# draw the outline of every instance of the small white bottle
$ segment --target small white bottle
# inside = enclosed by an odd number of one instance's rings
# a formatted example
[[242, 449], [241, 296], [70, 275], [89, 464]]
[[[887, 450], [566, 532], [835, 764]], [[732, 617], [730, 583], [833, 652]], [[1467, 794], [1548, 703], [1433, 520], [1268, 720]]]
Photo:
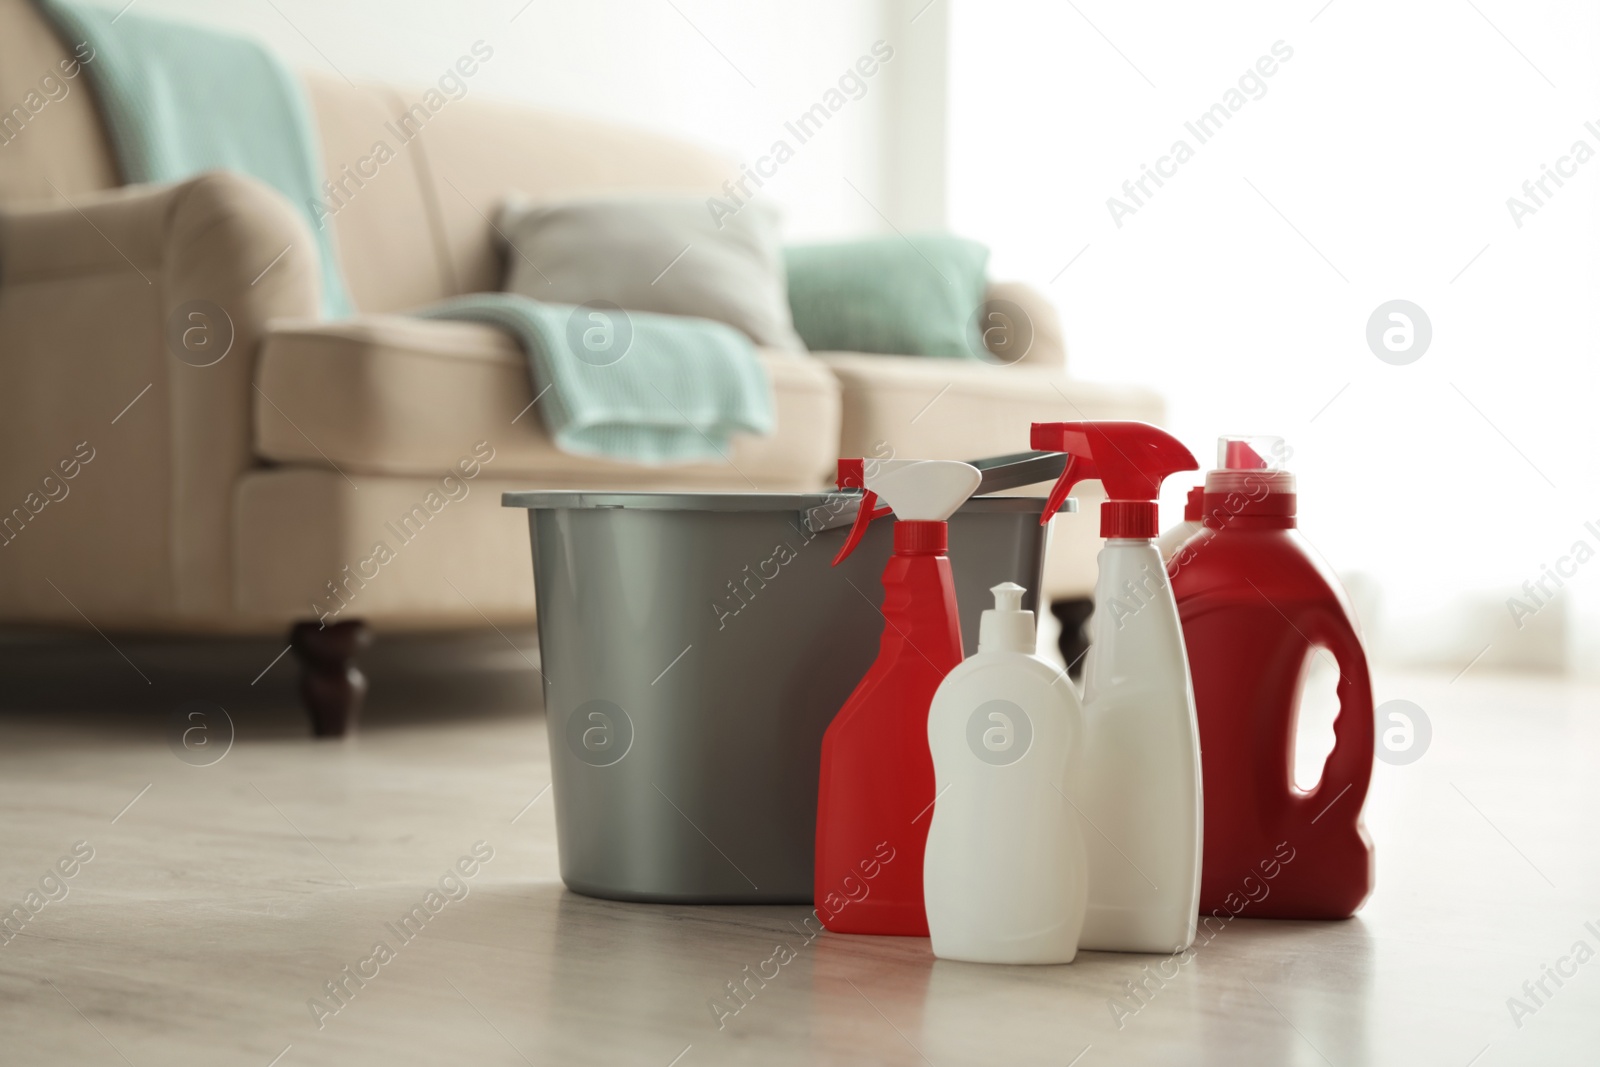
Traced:
[[1074, 960], [1088, 896], [1088, 875], [1080, 820], [1069, 799], [1074, 755], [1082, 730], [1082, 711], [1074, 686], [1062, 671], [1037, 655], [1033, 613], [1020, 608], [1023, 587], [1009, 582], [993, 587], [995, 607], [982, 613], [977, 652], [951, 671], [936, 692], [927, 722], [937, 790], [924, 858], [924, 897], [932, 950], [938, 958], [1001, 964], [1060, 964]]

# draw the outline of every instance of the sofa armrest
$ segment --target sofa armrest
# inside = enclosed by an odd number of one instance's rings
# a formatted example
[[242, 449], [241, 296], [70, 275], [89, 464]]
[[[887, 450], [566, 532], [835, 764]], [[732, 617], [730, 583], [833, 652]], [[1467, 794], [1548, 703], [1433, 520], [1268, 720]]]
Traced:
[[1042, 292], [1026, 282], [990, 282], [987, 292], [987, 306], [983, 327], [985, 343], [995, 358], [1002, 362], [1064, 370], [1066, 366], [1066, 350], [1059, 317], [1054, 306]]
[[316, 314], [320, 265], [309, 232], [292, 205], [265, 184], [228, 172], [212, 172], [178, 184], [136, 186], [0, 211], [0, 494], [0, 509], [20, 501], [82, 441], [98, 458], [75, 474], [68, 498], [17, 520], [2, 535], [11, 564], [0, 569], [0, 615], [19, 620], [81, 623], [80, 611], [100, 626], [211, 624], [231, 611], [231, 501], [235, 481], [251, 464], [254, 353], [269, 318]]

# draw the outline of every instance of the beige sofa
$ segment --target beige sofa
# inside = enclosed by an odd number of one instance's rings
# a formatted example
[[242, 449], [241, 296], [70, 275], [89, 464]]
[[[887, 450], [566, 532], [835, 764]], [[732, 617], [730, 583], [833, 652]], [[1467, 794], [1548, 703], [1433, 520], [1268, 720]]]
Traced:
[[[525, 517], [498, 506], [502, 490], [553, 487], [806, 491], [825, 484], [837, 456], [867, 454], [883, 441], [901, 456], [964, 458], [1023, 450], [1031, 419], [1161, 418], [1160, 398], [1146, 391], [1076, 382], [1067, 375], [1060, 331], [1050, 304], [1025, 286], [996, 285], [990, 295], [1022, 308], [1037, 335], [1025, 358], [1008, 366], [849, 353], [761, 354], [775, 383], [778, 430], [770, 437], [737, 440], [727, 463], [660, 470], [567, 455], [553, 448], [540, 423], [521, 352], [490, 327], [409, 319], [403, 311], [451, 295], [498, 288], [503, 262], [489, 216], [510, 189], [534, 198], [641, 189], [714, 193], [737, 167], [699, 149], [644, 133], [468, 96], [448, 103], [373, 176], [356, 183], [346, 175], [421, 94], [307, 76], [327, 174], [346, 189], [331, 224], [358, 316], [342, 322], [317, 321], [318, 265], [307, 224], [283, 197], [252, 179], [218, 171], [170, 186], [121, 186], [86, 75], [42, 107], [0, 116], [0, 530], [0, 623], [99, 627], [100, 631], [269, 632], [320, 618], [342, 636], [330, 639], [303, 625], [297, 641], [323, 732], [339, 732], [364, 683], [347, 661], [359, 641], [355, 619], [382, 628], [463, 628], [531, 622], [534, 605]], [[0, 0], [0, 107], [18, 104], [70, 53], [23, 0]], [[1055, 599], [1090, 590], [1097, 521], [1058, 521], [1046, 593]], [[351, 577], [380, 540], [395, 551], [371, 581]], [[231, 345], [220, 361], [199, 366], [221, 343], [231, 329]]]

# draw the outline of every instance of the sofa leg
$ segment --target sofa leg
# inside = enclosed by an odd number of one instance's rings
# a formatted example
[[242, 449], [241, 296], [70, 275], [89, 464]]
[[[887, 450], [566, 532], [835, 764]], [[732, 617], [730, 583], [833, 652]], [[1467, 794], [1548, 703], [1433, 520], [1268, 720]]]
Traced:
[[363, 621], [353, 620], [324, 627], [315, 621], [294, 624], [290, 634], [290, 644], [301, 670], [299, 690], [305, 707], [310, 712], [313, 734], [319, 737], [345, 736], [355, 725], [368, 689], [367, 680], [355, 663], [357, 653], [371, 643], [371, 631]]
[[1058, 644], [1070, 677], [1076, 680], [1082, 677], [1085, 656], [1089, 646], [1087, 623], [1094, 610], [1094, 601], [1087, 597], [1052, 602], [1051, 609], [1061, 626]]

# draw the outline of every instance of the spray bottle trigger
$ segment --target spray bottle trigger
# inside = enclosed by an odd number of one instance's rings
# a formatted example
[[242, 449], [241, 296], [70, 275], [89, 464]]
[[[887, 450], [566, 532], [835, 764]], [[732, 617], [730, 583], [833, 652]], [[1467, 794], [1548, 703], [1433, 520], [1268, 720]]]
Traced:
[[1091, 463], [1074, 454], [1069, 454], [1066, 465], [1052, 489], [1040, 518], [1040, 526], [1046, 525], [1064, 504], [1072, 488], [1080, 481], [1097, 477]]
[[837, 566], [856, 549], [871, 522], [876, 519], [891, 514], [893, 509], [886, 507], [878, 508], [877, 503], [877, 494], [869, 490], [864, 490], [861, 505], [846, 541], [832, 562], [832, 566]]

